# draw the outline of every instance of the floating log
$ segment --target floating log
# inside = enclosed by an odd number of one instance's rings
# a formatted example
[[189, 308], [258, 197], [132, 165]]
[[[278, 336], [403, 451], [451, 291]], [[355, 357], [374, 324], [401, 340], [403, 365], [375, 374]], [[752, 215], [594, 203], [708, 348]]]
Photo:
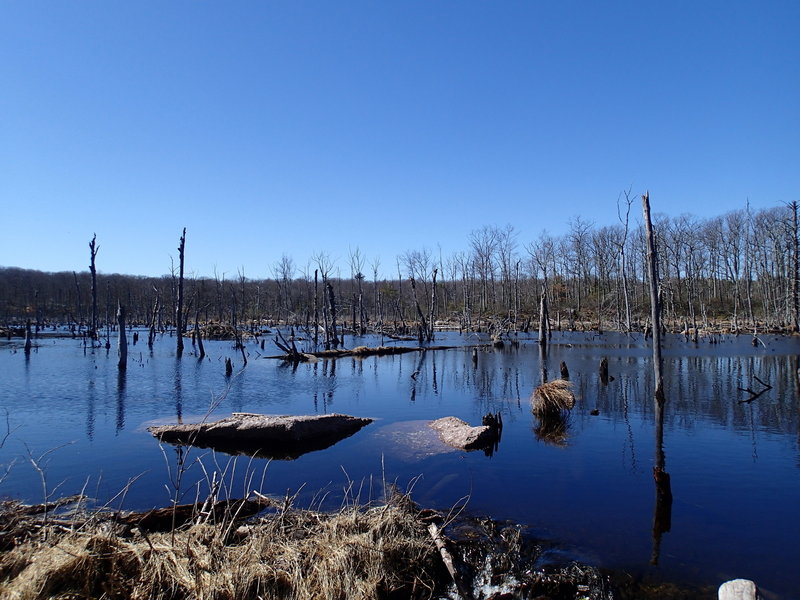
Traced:
[[182, 424], [148, 427], [150, 432], [161, 441], [174, 444], [206, 447], [232, 454], [245, 454], [278, 459], [293, 459], [308, 452], [324, 449], [353, 434], [373, 420], [368, 418], [362, 418], [339, 414], [300, 416], [282, 416], [246, 413], [233, 413], [232, 416], [214, 422], [191, 424]]
[[497, 438], [498, 433], [497, 428], [489, 425], [484, 425], [473, 427], [457, 417], [449, 416], [433, 421], [428, 425], [438, 433], [440, 438], [446, 444], [459, 449], [467, 450], [484, 448], [493, 444]]

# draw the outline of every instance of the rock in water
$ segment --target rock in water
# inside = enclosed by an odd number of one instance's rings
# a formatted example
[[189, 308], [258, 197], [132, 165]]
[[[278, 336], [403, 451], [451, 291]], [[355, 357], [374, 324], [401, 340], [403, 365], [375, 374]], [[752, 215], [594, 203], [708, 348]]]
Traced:
[[215, 422], [148, 427], [150, 432], [162, 442], [206, 447], [232, 454], [247, 454], [273, 458], [295, 458], [310, 451], [324, 449], [353, 434], [373, 420], [339, 414], [300, 416], [281, 416], [234, 412], [231, 416]]
[[483, 425], [481, 426], [473, 427], [459, 418], [449, 416], [437, 420], [430, 423], [430, 427], [438, 432], [442, 441], [449, 445], [457, 448], [466, 450], [483, 448], [493, 443], [496, 437], [496, 432], [492, 427]]
[[718, 593], [718, 600], [758, 600], [761, 598], [756, 585], [753, 581], [745, 579], [736, 579], [723, 583], [720, 587]]

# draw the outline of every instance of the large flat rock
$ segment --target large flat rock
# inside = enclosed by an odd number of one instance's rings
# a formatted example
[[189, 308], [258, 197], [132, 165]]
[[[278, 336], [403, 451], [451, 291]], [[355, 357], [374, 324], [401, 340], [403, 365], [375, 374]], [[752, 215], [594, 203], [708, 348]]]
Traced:
[[456, 417], [450, 416], [433, 421], [429, 425], [431, 428], [438, 432], [440, 439], [447, 444], [456, 448], [467, 450], [482, 448], [489, 446], [495, 441], [496, 433], [491, 427], [484, 425], [473, 427], [464, 421]]
[[245, 413], [234, 413], [229, 417], [216, 421], [191, 424], [180, 424], [148, 427], [150, 432], [162, 442], [211, 448], [233, 454], [246, 454], [264, 457], [292, 459], [311, 451], [324, 449], [353, 434], [373, 420], [340, 414], [293, 416], [282, 416]]

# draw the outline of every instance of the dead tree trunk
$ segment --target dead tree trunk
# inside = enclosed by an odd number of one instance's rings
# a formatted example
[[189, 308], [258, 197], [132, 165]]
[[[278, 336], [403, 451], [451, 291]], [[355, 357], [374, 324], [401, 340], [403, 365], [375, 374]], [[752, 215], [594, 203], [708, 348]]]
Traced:
[[416, 284], [414, 276], [409, 278], [412, 289], [413, 295], [416, 308], [417, 314], [420, 320], [420, 327], [419, 334], [420, 342], [424, 338], [428, 337], [427, 331], [428, 325], [425, 317], [421, 309], [418, 299], [416, 289]]
[[335, 350], [339, 344], [337, 329], [337, 312], [334, 292], [332, 284], [329, 281], [326, 283], [331, 315], [331, 336], [330, 341]]
[[659, 286], [659, 280], [657, 268], [657, 252], [650, 214], [649, 192], [642, 196], [642, 201], [647, 247], [647, 264], [649, 277], [651, 309], [653, 356], [655, 383], [655, 390], [654, 394], [657, 406], [663, 406], [665, 399], [663, 387], [661, 344], [661, 310], [658, 290]]
[[25, 333], [24, 352], [26, 356], [30, 354], [32, 343], [31, 323], [30, 319], [27, 319], [26, 324]]
[[77, 334], [80, 335], [82, 322], [82, 307], [80, 285], [76, 274], [73, 270], [73, 275], [76, 288], [76, 306], [77, 328]]
[[434, 336], [434, 332], [435, 314], [437, 298], [437, 286], [436, 284], [438, 269], [433, 269], [432, 274], [432, 287], [431, 302], [429, 314], [429, 322], [428, 335], [427, 339], [429, 342], [433, 340]]
[[176, 325], [177, 345], [176, 350], [178, 358], [181, 356], [184, 348], [183, 335], [183, 302], [184, 280], [184, 256], [186, 228], [183, 228], [182, 236], [179, 241], [179, 245], [178, 249], [179, 255], [179, 272], [178, 289], [176, 311]]
[[155, 337], [156, 329], [157, 318], [160, 310], [160, 293], [158, 289], [154, 287], [156, 294], [156, 298], [154, 304], [150, 323], [148, 339], [148, 347], [152, 350], [153, 345]]
[[125, 322], [126, 318], [125, 313], [125, 307], [118, 303], [117, 315], [118, 329], [118, 355], [119, 359], [118, 364], [118, 369], [121, 371], [125, 371], [127, 367], [127, 349], [126, 326]]
[[549, 317], [546, 292], [546, 289], [543, 287], [540, 298], [539, 332], [539, 339], [538, 343], [546, 355], [549, 330]]
[[97, 293], [96, 270], [96, 255], [99, 250], [99, 246], [96, 245], [96, 233], [89, 244], [90, 252], [90, 268], [92, 284], [91, 292], [92, 296], [91, 330], [91, 336], [97, 340]]
[[199, 325], [199, 304], [195, 311], [194, 330], [194, 334], [198, 347], [199, 359], [203, 359], [205, 355], [205, 352], [202, 338], [202, 334]]
[[793, 321], [794, 331], [800, 330], [800, 232], [798, 229], [798, 202], [794, 201], [788, 206], [792, 212], [792, 227], [793, 259], [792, 270], [793, 268], [792, 294], [793, 312]]
[[318, 269], [315, 269], [314, 278], [314, 349], [316, 350], [318, 346], [319, 326], [319, 318], [318, 295]]

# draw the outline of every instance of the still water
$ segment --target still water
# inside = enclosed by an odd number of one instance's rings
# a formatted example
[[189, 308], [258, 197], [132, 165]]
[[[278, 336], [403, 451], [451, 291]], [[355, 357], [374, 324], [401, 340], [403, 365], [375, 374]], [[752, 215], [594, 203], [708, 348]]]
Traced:
[[[386, 480], [411, 491], [418, 504], [447, 510], [466, 501], [466, 512], [523, 523], [534, 536], [555, 541], [567, 556], [605, 567], [624, 569], [645, 577], [712, 586], [734, 577], [752, 578], [776, 598], [800, 598], [798, 507], [800, 503], [800, 434], [796, 370], [800, 339], [768, 336], [755, 348], [749, 336], [724, 337], [694, 345], [677, 336], [666, 339], [664, 453], [673, 495], [668, 531], [653, 535], [656, 492], [652, 473], [656, 452], [650, 351], [640, 335], [556, 333], [544, 360], [534, 339], [524, 337], [500, 350], [482, 345], [473, 364], [471, 346], [488, 342], [484, 336], [443, 333], [434, 343], [457, 348], [361, 359], [343, 358], [291, 366], [261, 356], [278, 352], [249, 341], [247, 367], [229, 342], [206, 342], [207, 357], [200, 362], [189, 346], [181, 359], [176, 358], [174, 337], [159, 338], [152, 352], [142, 342], [130, 347], [128, 372], [119, 376], [115, 349], [86, 348], [79, 339], [41, 338], [28, 359], [17, 342], [0, 342], [0, 476], [0, 495], [34, 502], [84, 491], [100, 503], [135, 511], [168, 504], [178, 491], [183, 502], [193, 502], [215, 470], [232, 497], [254, 488], [271, 495], [297, 494], [297, 504], [334, 508], [347, 499], [379, 500]], [[145, 430], [148, 425], [222, 417], [234, 411], [297, 415], [335, 412], [377, 419], [361, 431], [331, 447], [290, 460], [251, 459], [193, 448], [185, 458], [187, 469], [177, 485], [178, 449], [160, 444]], [[448, 451], [423, 436], [425, 421], [453, 414], [476, 426], [486, 412], [501, 412], [505, 425], [495, 453]], [[543, 437], [530, 407], [531, 392], [545, 378], [558, 378], [560, 361], [567, 362], [577, 399], [565, 435], [557, 439]], [[347, 347], [395, 342], [369, 336], [348, 338]], [[612, 381], [603, 385], [597, 372], [601, 358], [607, 358]], [[764, 387], [756, 378], [773, 387], [751, 402], [746, 387], [758, 392]], [[225, 378], [224, 358], [234, 360], [234, 376]], [[44, 472], [44, 482], [30, 459]]]

